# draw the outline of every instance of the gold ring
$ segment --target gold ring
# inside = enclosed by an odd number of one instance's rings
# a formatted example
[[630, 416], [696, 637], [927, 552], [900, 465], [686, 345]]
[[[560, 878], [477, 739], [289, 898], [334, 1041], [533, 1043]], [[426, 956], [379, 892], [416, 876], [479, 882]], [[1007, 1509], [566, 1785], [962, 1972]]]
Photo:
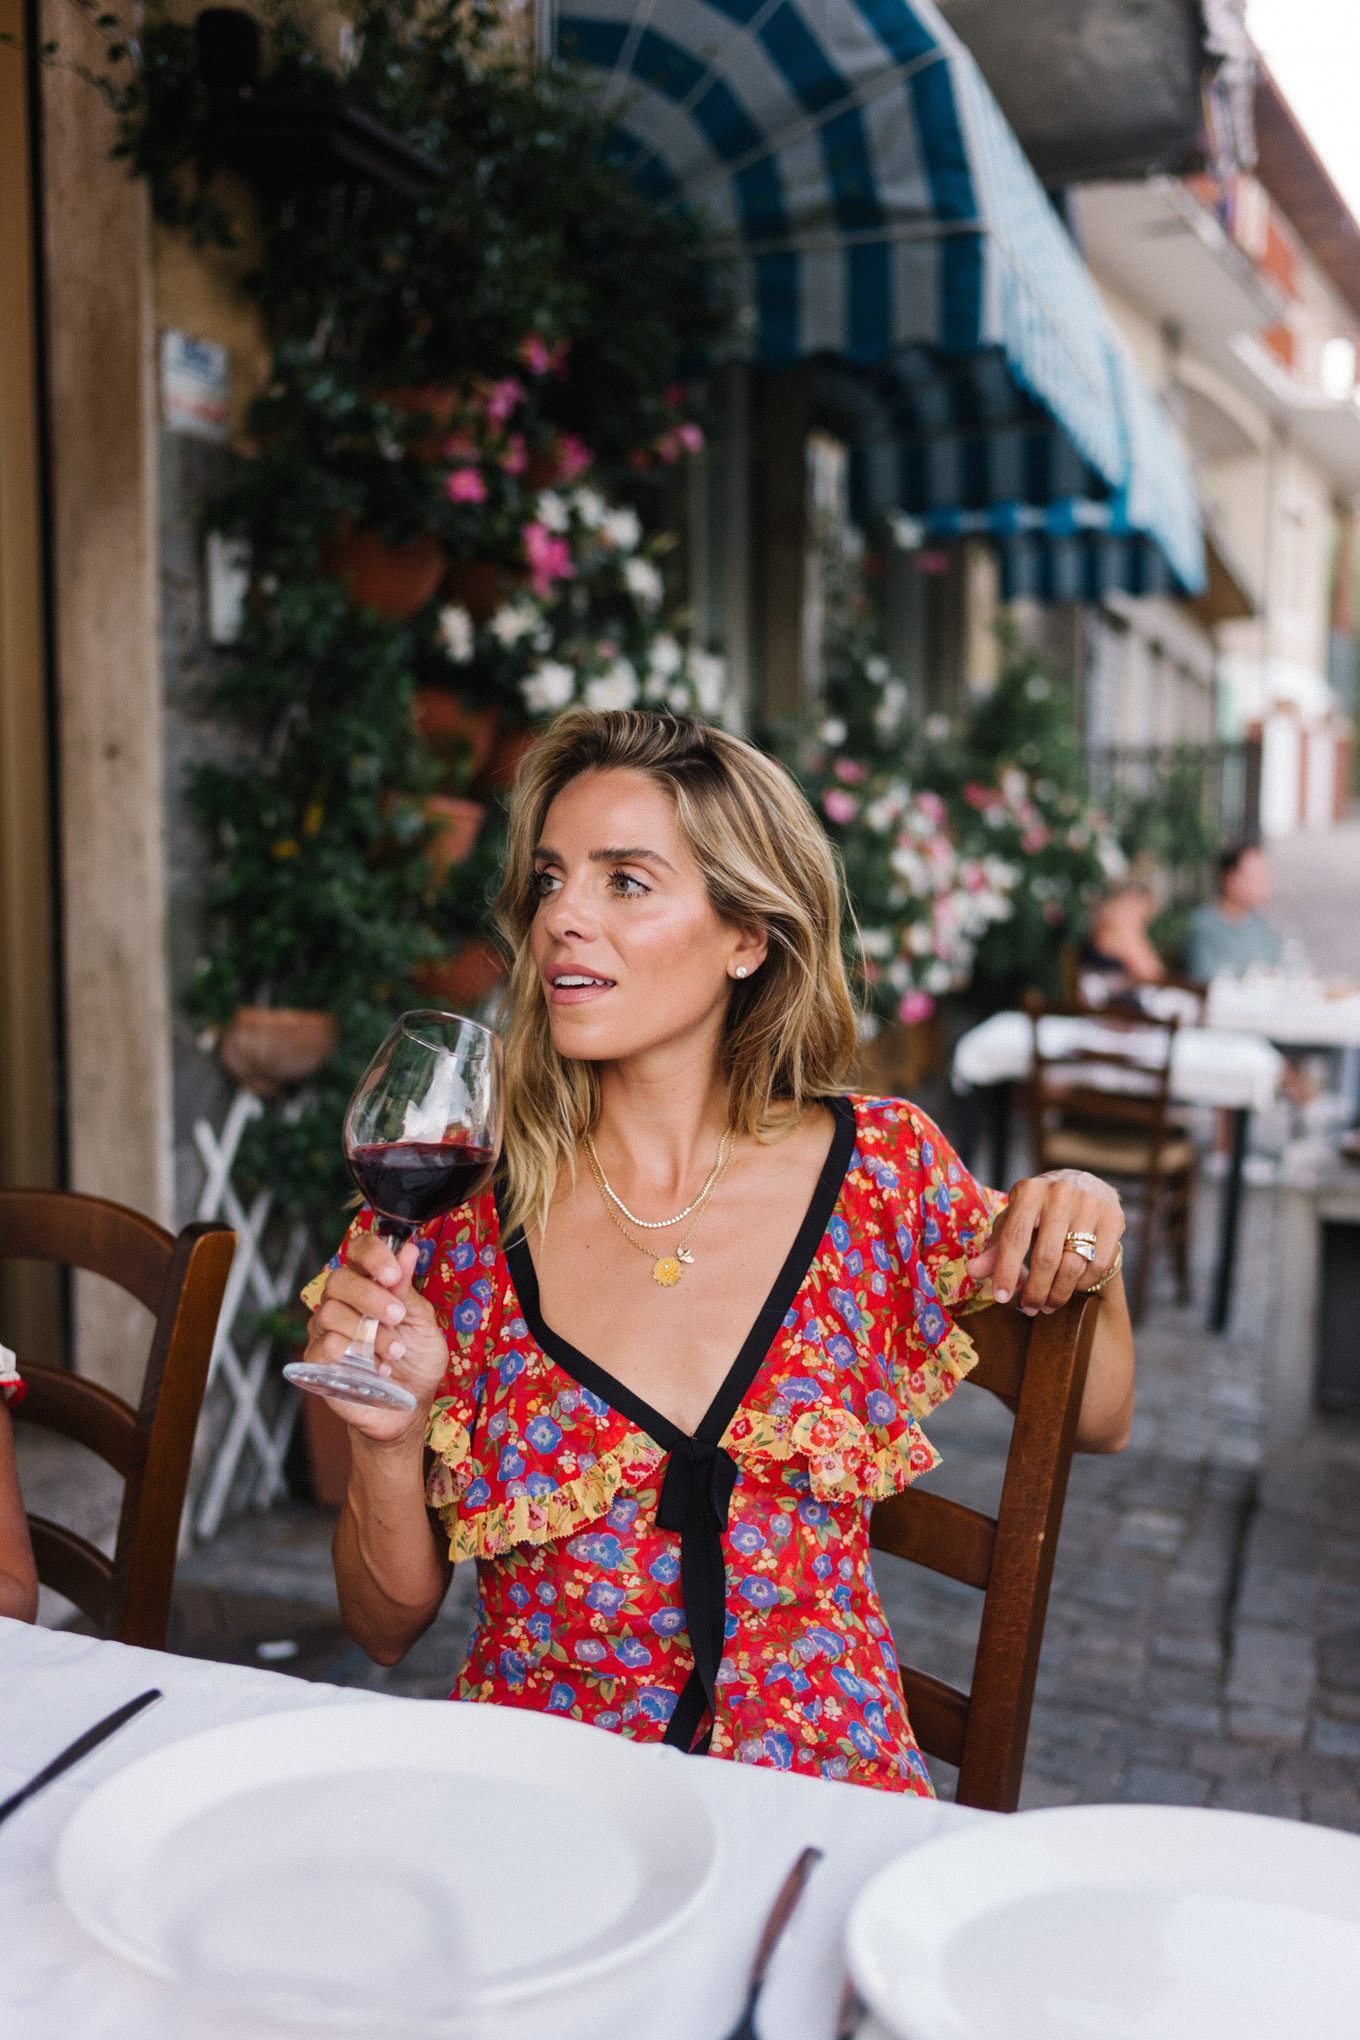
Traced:
[[1096, 1259], [1097, 1247], [1097, 1239], [1095, 1233], [1070, 1231], [1065, 1236], [1064, 1249], [1075, 1253], [1089, 1263]]

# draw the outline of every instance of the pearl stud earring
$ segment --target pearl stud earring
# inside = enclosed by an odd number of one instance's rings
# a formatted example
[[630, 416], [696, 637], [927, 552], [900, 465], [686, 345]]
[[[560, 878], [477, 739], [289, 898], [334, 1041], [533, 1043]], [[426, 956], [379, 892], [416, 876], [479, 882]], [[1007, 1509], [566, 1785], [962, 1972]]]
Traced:
[[737, 978], [744, 979], [748, 974], [747, 967], [742, 966], [737, 968], [735, 974]]

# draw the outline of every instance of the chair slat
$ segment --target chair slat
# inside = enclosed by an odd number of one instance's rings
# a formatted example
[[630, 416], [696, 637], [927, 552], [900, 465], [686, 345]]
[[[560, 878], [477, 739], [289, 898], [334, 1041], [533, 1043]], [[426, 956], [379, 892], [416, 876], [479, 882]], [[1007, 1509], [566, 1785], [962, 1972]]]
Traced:
[[995, 1530], [994, 1519], [945, 1497], [913, 1488], [878, 1504], [873, 1511], [873, 1546], [985, 1591], [990, 1577]]
[[970, 1708], [968, 1696], [933, 1676], [904, 1665], [898, 1665], [909, 1719], [919, 1747], [931, 1754], [958, 1767], [962, 1766]]
[[41, 1582], [70, 1601], [103, 1632], [108, 1619], [112, 1593], [113, 1563], [90, 1542], [69, 1529], [35, 1514], [27, 1518], [36, 1567]]
[[908, 1713], [920, 1749], [958, 1767], [957, 1802], [1002, 1811], [1014, 1810], [1018, 1799], [1054, 1557], [1099, 1301], [1078, 1296], [1050, 1316], [1030, 1319], [1015, 1309], [990, 1306], [963, 1320], [980, 1358], [964, 1384], [986, 1387], [1011, 1405], [1016, 1415], [997, 1519], [927, 1491], [909, 1490], [876, 1505], [870, 1517], [870, 1546], [910, 1559], [986, 1592], [970, 1693], [966, 1694], [913, 1667], [898, 1665]]
[[160, 1310], [175, 1236], [144, 1215], [106, 1199], [70, 1192], [17, 1189], [0, 1191], [0, 1252], [6, 1258], [57, 1262], [105, 1277], [138, 1299], [154, 1316]]
[[107, 1388], [69, 1373], [41, 1365], [25, 1364], [22, 1371], [27, 1391], [12, 1411], [15, 1420], [58, 1432], [92, 1451], [126, 1480], [132, 1468], [135, 1456], [136, 1416], [129, 1405]]
[[98, 1384], [29, 1361], [21, 1366], [29, 1391], [15, 1406], [14, 1416], [65, 1435], [94, 1451], [124, 1477], [122, 1506], [113, 1562], [76, 1534], [40, 1518], [29, 1518], [39, 1580], [74, 1601], [106, 1637], [148, 1648], [165, 1647], [181, 1516], [220, 1307], [235, 1249], [235, 1234], [225, 1226], [193, 1223], [175, 1236], [124, 1206], [71, 1193], [0, 1191], [0, 1257], [54, 1261], [99, 1273], [137, 1297], [156, 1317], [137, 1411]]

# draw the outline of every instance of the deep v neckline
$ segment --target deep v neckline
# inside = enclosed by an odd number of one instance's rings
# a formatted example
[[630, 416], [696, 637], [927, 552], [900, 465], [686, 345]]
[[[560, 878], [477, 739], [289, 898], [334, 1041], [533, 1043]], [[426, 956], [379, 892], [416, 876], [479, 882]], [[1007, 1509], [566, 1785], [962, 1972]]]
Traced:
[[548, 1326], [542, 1315], [537, 1272], [523, 1231], [503, 1249], [522, 1314], [536, 1343], [564, 1372], [669, 1452], [694, 1444], [717, 1446], [756, 1378], [784, 1320], [808, 1274], [838, 1200], [856, 1145], [856, 1124], [853, 1106], [845, 1096], [825, 1100], [835, 1122], [832, 1140], [795, 1239], [747, 1335], [693, 1434], [685, 1432], [610, 1372]]

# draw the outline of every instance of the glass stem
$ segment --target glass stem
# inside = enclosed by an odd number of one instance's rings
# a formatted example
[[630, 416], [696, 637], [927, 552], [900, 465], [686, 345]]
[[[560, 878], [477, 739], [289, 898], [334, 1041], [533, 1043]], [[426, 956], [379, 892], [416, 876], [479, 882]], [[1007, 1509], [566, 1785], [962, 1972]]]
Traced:
[[[344, 1358], [355, 1364], [376, 1372], [375, 1344], [379, 1321], [374, 1318], [363, 1318], [360, 1323], [347, 1348]], [[413, 1233], [414, 1228], [391, 1220], [385, 1220], [375, 1228], [377, 1236], [397, 1254]]]

